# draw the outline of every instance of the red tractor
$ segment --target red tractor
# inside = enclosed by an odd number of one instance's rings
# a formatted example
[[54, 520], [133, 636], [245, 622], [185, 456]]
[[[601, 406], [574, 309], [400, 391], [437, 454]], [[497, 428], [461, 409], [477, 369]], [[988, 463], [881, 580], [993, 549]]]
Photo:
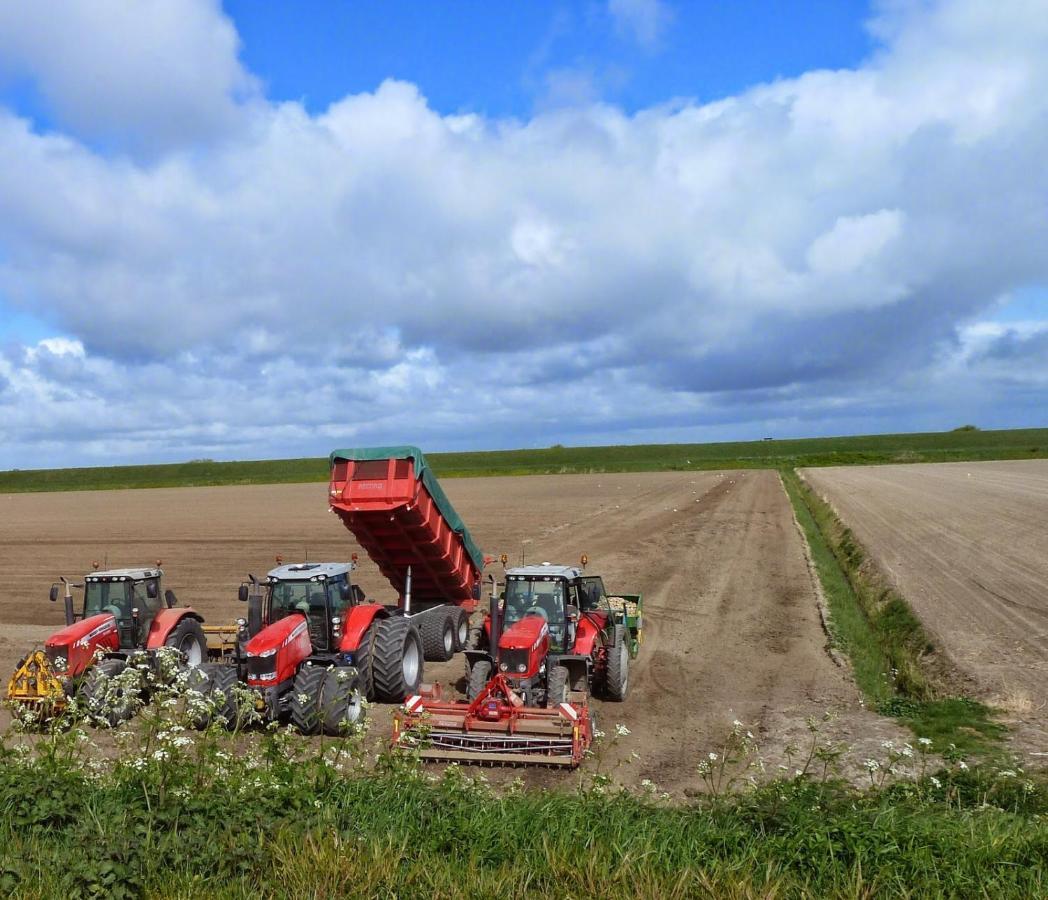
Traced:
[[[423, 644], [417, 628], [402, 608], [368, 602], [358, 585], [352, 584], [352, 563], [306, 563], [281, 565], [269, 572], [264, 582], [241, 585], [241, 599], [248, 603], [248, 618], [241, 621], [236, 665], [204, 666], [205, 691], [218, 690], [223, 695], [216, 711], [232, 724], [240, 719], [233, 692], [238, 678], [255, 694], [255, 707], [267, 720], [289, 720], [304, 734], [344, 734], [363, 717], [363, 699], [368, 696], [383, 702], [399, 702], [419, 688], [423, 671]], [[410, 606], [410, 575], [405, 604]]]
[[500, 601], [493, 589], [490, 611], [474, 636], [475, 647], [466, 651], [468, 675], [466, 702], [444, 703], [436, 693], [412, 696], [395, 718], [393, 745], [415, 749], [426, 759], [578, 766], [593, 737], [589, 698], [595, 693], [614, 701], [622, 701], [627, 695], [629, 662], [639, 652], [642, 624], [640, 595], [607, 596], [600, 577], [586, 576], [581, 568], [544, 564], [507, 570], [504, 596]]
[[[56, 602], [64, 585], [66, 626], [47, 639], [43, 651], [36, 651], [23, 658], [9, 683], [7, 699], [50, 716], [66, 708], [68, 696], [76, 695], [85, 701], [90, 712], [114, 725], [130, 717], [134, 711], [134, 698], [125, 694], [107, 697], [108, 683], [126, 669], [130, 656], [144, 653], [155, 666], [158, 648], [168, 647], [178, 651], [181, 664], [197, 667], [207, 658], [208, 650], [201, 617], [192, 608], [175, 608], [176, 597], [172, 591], [161, 592], [163, 572], [158, 566], [151, 568], [131, 568], [92, 572], [76, 585], [63, 578], [51, 587], [50, 600]], [[80, 611], [75, 610], [71, 588], [84, 588], [84, 602]]]

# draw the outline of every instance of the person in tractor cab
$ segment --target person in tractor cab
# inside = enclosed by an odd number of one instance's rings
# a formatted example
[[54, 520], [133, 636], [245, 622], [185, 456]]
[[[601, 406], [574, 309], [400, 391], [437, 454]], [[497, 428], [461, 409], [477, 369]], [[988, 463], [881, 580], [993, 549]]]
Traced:
[[566, 632], [566, 616], [563, 584], [559, 581], [544, 582], [514, 581], [509, 584], [506, 596], [504, 629], [528, 615], [540, 616], [548, 623], [552, 644], [562, 648]]

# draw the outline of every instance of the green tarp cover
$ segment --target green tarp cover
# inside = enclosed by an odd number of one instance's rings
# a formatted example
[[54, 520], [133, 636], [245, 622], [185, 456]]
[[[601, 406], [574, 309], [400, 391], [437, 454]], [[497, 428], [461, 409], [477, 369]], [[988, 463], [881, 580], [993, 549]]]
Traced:
[[421, 479], [443, 515], [455, 532], [461, 535], [467, 551], [477, 568], [482, 571], [484, 567], [482, 551], [473, 539], [465, 525], [443, 490], [420, 449], [413, 446], [399, 446], [339, 449], [329, 454], [329, 468], [333, 466], [336, 459], [345, 459], [353, 461], [381, 460], [386, 459], [413, 459], [416, 478]]

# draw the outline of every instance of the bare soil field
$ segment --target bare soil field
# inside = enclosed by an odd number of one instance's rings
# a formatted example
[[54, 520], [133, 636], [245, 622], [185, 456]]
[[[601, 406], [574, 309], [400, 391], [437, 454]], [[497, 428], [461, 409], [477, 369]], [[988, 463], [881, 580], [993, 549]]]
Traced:
[[978, 685], [984, 696], [1038, 729], [1043, 749], [1048, 735], [1045, 706], [1048, 695], [1048, 460], [808, 469], [803, 477], [831, 503], [905, 597], [954, 663]]
[[[771, 762], [780, 760], [783, 748], [806, 737], [805, 719], [834, 709], [839, 715], [826, 735], [862, 747], [899, 734], [891, 723], [863, 710], [847, 671], [836, 667], [827, 655], [802, 541], [777, 475], [770, 470], [741, 473], [661, 473], [454, 479], [443, 484], [484, 551], [520, 559], [573, 563], [583, 551], [610, 589], [645, 594], [645, 641], [631, 674], [631, 693], [624, 704], [596, 703], [599, 725], [610, 733], [621, 722], [632, 732], [609, 748], [600, 765], [618, 766], [636, 752], [640, 759], [619, 771], [629, 782], [649, 778], [663, 788], [678, 792], [696, 784], [695, 764], [720, 742], [736, 717], [755, 731]], [[62, 605], [47, 602], [47, 590], [57, 575], [80, 576], [95, 559], [110, 566], [163, 562], [167, 586], [214, 623], [243, 614], [235, 590], [248, 571], [263, 575], [279, 552], [286, 559], [346, 559], [358, 546], [326, 507], [326, 484], [306, 484], [43, 494], [0, 495], [0, 670], [11, 670], [21, 655], [62, 623]], [[463, 665], [460, 659], [426, 666], [426, 680], [443, 682], [450, 693], [460, 689]], [[393, 602], [389, 586], [361, 552], [360, 583], [370, 596]], [[376, 731], [385, 734], [390, 708], [373, 708]], [[550, 784], [556, 777], [528, 772], [529, 782]]]

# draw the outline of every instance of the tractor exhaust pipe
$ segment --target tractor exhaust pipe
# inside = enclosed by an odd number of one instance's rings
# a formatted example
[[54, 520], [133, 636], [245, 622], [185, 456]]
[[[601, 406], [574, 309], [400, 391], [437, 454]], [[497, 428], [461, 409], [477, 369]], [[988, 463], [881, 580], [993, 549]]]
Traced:
[[405, 615], [410, 615], [411, 611], [412, 570], [410, 564], [407, 568], [405, 588], [403, 600], [403, 611]]
[[489, 575], [491, 584], [490, 601], [490, 609], [489, 609], [491, 628], [490, 643], [492, 660], [496, 657], [502, 630], [502, 621], [495, 575], [493, 573]]
[[59, 576], [65, 588], [64, 595], [64, 609], [66, 625], [72, 625], [74, 621], [74, 608], [70, 582], [63, 576]]

